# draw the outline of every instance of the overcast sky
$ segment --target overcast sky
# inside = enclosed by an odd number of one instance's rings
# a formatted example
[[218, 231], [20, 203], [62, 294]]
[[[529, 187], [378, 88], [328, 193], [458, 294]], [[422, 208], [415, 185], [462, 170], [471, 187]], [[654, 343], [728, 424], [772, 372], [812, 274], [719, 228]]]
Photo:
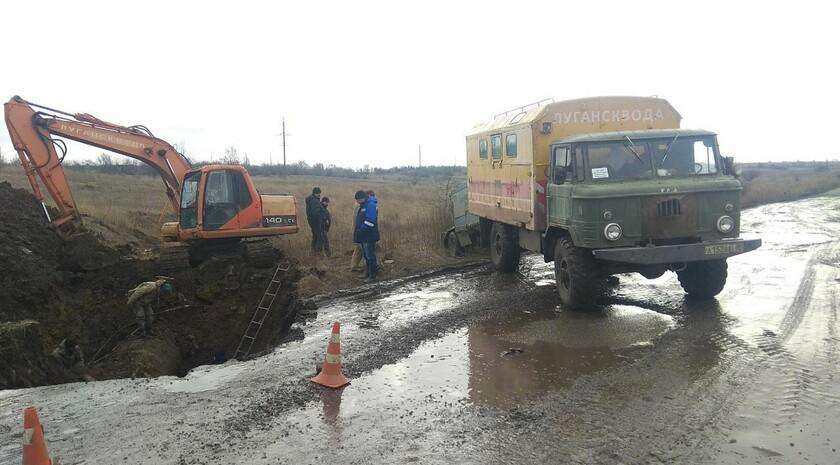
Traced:
[[[839, 9], [830, 2], [655, 2], [633, 1], [387, 2], [339, 1], [285, 2], [211, 1], [68, 2], [14, 1], [2, 3], [0, 96], [4, 101], [16, 94], [34, 102], [73, 112], [86, 112], [117, 124], [144, 124], [170, 143], [185, 143], [187, 156], [198, 160], [219, 159], [229, 145], [256, 163], [281, 160], [280, 123], [286, 117], [288, 160], [356, 167], [417, 164], [418, 145], [422, 145], [423, 164], [464, 164], [464, 135], [471, 126], [510, 108], [549, 97], [559, 100], [604, 95], [656, 95], [668, 99], [683, 116], [683, 127], [718, 131], [722, 152], [742, 161], [840, 159], [840, 144], [828, 137], [840, 123]], [[78, 144], [71, 144], [70, 160], [96, 155]], [[2, 130], [0, 144], [7, 156], [12, 152], [7, 131]]]

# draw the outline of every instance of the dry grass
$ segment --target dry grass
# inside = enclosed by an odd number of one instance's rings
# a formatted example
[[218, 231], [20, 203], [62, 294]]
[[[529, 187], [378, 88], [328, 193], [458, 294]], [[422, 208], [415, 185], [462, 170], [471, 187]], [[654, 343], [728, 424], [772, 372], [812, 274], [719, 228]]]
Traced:
[[[386, 266], [386, 275], [391, 278], [454, 262], [441, 251], [440, 234], [451, 222], [445, 199], [448, 184], [444, 181], [426, 181], [414, 183], [392, 179], [353, 179], [307, 176], [270, 177], [259, 176], [254, 178], [259, 190], [265, 193], [290, 193], [296, 196], [302, 220], [300, 233], [275, 239], [276, 244], [308, 270], [301, 283], [303, 294], [312, 294], [355, 285], [359, 282], [349, 270], [349, 258], [352, 253], [352, 226], [356, 207], [353, 196], [357, 189], [375, 190], [380, 203], [381, 244], [386, 258], [393, 259], [394, 263]], [[159, 236], [159, 228], [162, 221], [173, 221], [175, 217], [166, 199], [161, 181], [157, 177], [108, 174], [68, 170], [68, 175], [82, 213], [112, 228], [114, 240], [151, 245]], [[840, 173], [800, 169], [767, 169], [749, 168], [744, 173], [742, 203], [745, 207], [800, 198], [840, 187]], [[314, 186], [321, 187], [324, 195], [330, 197], [333, 222], [330, 238], [333, 251], [333, 258], [310, 257], [310, 234], [305, 219], [304, 200]], [[0, 180], [30, 190], [21, 168], [15, 166], [4, 166], [0, 173]]]
[[834, 171], [827, 171], [817, 172], [809, 170], [748, 169], [744, 171], [742, 180], [744, 187], [741, 200], [743, 207], [749, 207], [776, 202], [787, 201], [821, 193], [840, 187], [840, 172]]
[[[416, 183], [389, 179], [353, 179], [306, 176], [268, 177], [258, 176], [254, 178], [260, 193], [292, 193], [297, 199], [302, 230], [297, 234], [275, 238], [276, 245], [311, 271], [312, 276], [304, 279], [306, 293], [315, 293], [351, 286], [359, 282], [349, 271], [349, 258], [353, 251], [352, 230], [356, 205], [353, 196], [358, 189], [375, 190], [380, 206], [381, 244], [385, 256], [395, 262], [386, 266], [387, 276], [397, 276], [452, 262], [441, 250], [439, 233], [452, 223], [445, 201], [447, 185], [445, 181], [424, 181]], [[119, 241], [152, 243], [159, 237], [160, 222], [176, 220], [164, 193], [162, 182], [157, 177], [108, 174], [68, 170], [68, 175], [81, 213], [115, 229]], [[330, 208], [333, 224], [329, 235], [333, 253], [332, 259], [310, 257], [310, 232], [305, 220], [305, 198], [314, 186], [319, 186], [331, 202]], [[8, 181], [14, 186], [30, 189], [20, 167], [5, 166], [0, 173], [0, 181]]]

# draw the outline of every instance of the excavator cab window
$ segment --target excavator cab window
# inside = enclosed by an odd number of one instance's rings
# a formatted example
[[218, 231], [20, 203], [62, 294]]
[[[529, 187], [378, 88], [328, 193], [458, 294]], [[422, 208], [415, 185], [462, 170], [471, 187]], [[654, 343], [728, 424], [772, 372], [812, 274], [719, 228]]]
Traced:
[[198, 190], [201, 172], [194, 172], [186, 175], [183, 183], [181, 196], [180, 215], [179, 221], [181, 229], [191, 229], [197, 227], [197, 202]]
[[232, 173], [224, 170], [220, 170], [209, 172], [206, 184], [205, 193], [205, 212], [204, 225], [205, 229], [210, 230], [218, 229], [235, 217], [238, 210], [236, 200], [236, 192]]
[[248, 186], [241, 172], [231, 170], [219, 170], [209, 172], [205, 190], [205, 216], [204, 227], [208, 230], [218, 229], [230, 221], [242, 210], [251, 205], [253, 200], [249, 191]]

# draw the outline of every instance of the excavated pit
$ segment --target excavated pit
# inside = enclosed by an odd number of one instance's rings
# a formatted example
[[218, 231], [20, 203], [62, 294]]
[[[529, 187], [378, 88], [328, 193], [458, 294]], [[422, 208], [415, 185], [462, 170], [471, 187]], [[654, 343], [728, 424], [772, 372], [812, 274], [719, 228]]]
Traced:
[[[200, 266], [175, 274], [174, 284], [176, 292], [163, 302], [156, 316], [156, 336], [142, 339], [134, 334], [134, 316], [126, 301], [126, 292], [141, 282], [154, 279], [158, 269], [154, 258], [133, 246], [106, 241], [101, 234], [88, 233], [66, 242], [48, 227], [41, 205], [28, 191], [13, 188], [3, 181], [0, 185], [0, 311], [0, 389], [18, 388], [85, 380], [184, 374], [196, 366], [221, 362], [231, 358], [273, 273], [274, 268], [256, 268], [237, 256], [208, 260]], [[282, 340], [301, 306], [296, 297], [297, 268], [293, 265], [284, 275], [281, 289], [251, 353], [269, 349]], [[65, 337], [77, 341], [87, 361], [83, 369], [67, 369], [51, 352]], [[278, 252], [274, 263], [285, 261]]]

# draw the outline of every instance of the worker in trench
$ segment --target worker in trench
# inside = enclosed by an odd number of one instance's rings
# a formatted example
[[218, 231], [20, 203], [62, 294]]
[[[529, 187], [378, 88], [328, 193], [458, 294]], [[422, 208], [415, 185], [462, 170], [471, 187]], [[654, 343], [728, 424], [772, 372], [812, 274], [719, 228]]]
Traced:
[[84, 356], [80, 347], [76, 342], [74, 338], [70, 337], [62, 340], [57, 347], [53, 350], [52, 354], [61, 364], [64, 368], [82, 376], [85, 366]]
[[134, 312], [137, 323], [137, 328], [140, 336], [144, 338], [154, 335], [153, 327], [154, 317], [154, 312], [160, 306], [161, 297], [168, 295], [174, 291], [173, 286], [164, 279], [160, 277], [154, 281], [144, 282], [127, 292], [128, 301], [127, 302]]

